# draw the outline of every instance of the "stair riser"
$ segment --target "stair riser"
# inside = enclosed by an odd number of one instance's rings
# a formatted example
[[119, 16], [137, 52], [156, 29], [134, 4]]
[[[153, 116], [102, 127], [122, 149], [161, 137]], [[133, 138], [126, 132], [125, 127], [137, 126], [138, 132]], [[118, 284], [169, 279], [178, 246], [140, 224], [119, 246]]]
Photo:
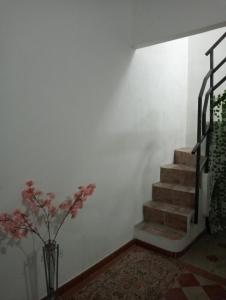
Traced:
[[175, 151], [174, 156], [174, 163], [179, 164], [183, 164], [188, 166], [195, 167], [196, 165], [196, 156], [189, 153], [179, 151]]
[[186, 192], [169, 189], [156, 186], [153, 185], [152, 190], [152, 200], [163, 202], [190, 208], [194, 208], [195, 202], [195, 194]]
[[154, 222], [171, 227], [172, 228], [186, 232], [187, 232], [187, 225], [188, 221], [186, 216], [179, 215], [172, 213], [167, 212], [145, 206], [143, 208], [144, 221], [147, 222]]
[[186, 170], [170, 169], [165, 168], [161, 167], [160, 176], [160, 180], [161, 182], [172, 183], [190, 186], [195, 186], [195, 172]]
[[183, 230], [181, 231], [187, 232], [188, 222], [187, 217], [170, 213], [171, 214], [167, 213], [166, 216], [166, 221], [165, 225], [166, 225], [170, 227], [179, 230]]

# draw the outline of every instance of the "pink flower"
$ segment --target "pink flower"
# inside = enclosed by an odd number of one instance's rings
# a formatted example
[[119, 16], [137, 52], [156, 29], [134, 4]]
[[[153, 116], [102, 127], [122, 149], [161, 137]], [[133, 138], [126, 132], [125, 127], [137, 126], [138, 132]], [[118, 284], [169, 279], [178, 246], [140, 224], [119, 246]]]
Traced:
[[96, 188], [95, 184], [91, 184], [84, 186], [79, 187], [79, 191], [75, 193], [73, 198], [68, 198], [64, 201], [57, 207], [53, 203], [55, 198], [55, 194], [50, 192], [45, 194], [34, 186], [34, 182], [30, 180], [26, 182], [26, 188], [21, 192], [22, 198], [26, 204], [28, 208], [25, 213], [18, 209], [14, 210], [13, 214], [4, 213], [0, 214], [0, 224], [2, 228], [6, 233], [12, 237], [17, 239], [21, 239], [27, 237], [28, 233], [35, 233], [45, 244], [45, 241], [38, 230], [29, 219], [30, 215], [38, 220], [37, 224], [39, 224], [43, 221], [47, 227], [50, 236], [50, 231], [51, 221], [50, 217], [54, 218], [58, 212], [59, 209], [63, 211], [62, 219], [56, 234], [53, 238], [55, 240], [58, 232], [70, 213], [71, 218], [75, 218], [79, 210], [79, 209], [83, 208], [84, 203], [94, 192]]
[[31, 180], [30, 180], [25, 183], [28, 187], [30, 187], [34, 185], [34, 182]]
[[10, 217], [11, 216], [7, 213], [4, 213], [0, 214], [0, 223], [3, 223], [8, 221]]
[[28, 232], [32, 225], [28, 220], [27, 217], [28, 216], [21, 211], [22, 210], [16, 209], [13, 213], [12, 215], [6, 214], [1, 214], [0, 217], [0, 222], [4, 231], [12, 237], [18, 239], [20, 239], [27, 236]]
[[87, 196], [91, 196], [94, 192], [96, 188], [96, 185], [94, 184], [89, 184], [89, 186], [88, 184], [86, 188], [85, 191], [86, 189], [86, 194]]
[[66, 200], [62, 202], [59, 206], [59, 208], [63, 210], [67, 210], [70, 209], [71, 205], [72, 207], [72, 200], [70, 199], [68, 200]]
[[29, 207], [33, 213], [38, 213], [40, 208], [36, 202], [37, 201], [33, 201], [33, 200], [29, 202]]
[[77, 192], [74, 194], [74, 199], [78, 201], [79, 200], [85, 201], [87, 197], [86, 197], [83, 189], [79, 189], [81, 190]]
[[75, 218], [78, 212], [78, 208], [74, 207], [73, 207], [70, 212], [71, 214], [71, 218]]
[[28, 192], [27, 190], [23, 190], [21, 194], [24, 201], [25, 200], [32, 200], [33, 196], [33, 194]]
[[38, 190], [34, 192], [34, 195], [36, 196], [40, 196], [44, 193], [42, 191]]
[[22, 230], [21, 230], [20, 234], [21, 238], [23, 238], [27, 237], [29, 231], [26, 229]]
[[53, 199], [47, 199], [42, 202], [42, 206], [45, 207], [50, 208], [52, 200]]
[[57, 214], [57, 210], [58, 211], [56, 207], [52, 206], [53, 207], [49, 208], [49, 212], [51, 216], [52, 217], [53, 217]]
[[96, 185], [94, 184], [90, 184], [88, 185], [84, 187], [84, 186], [79, 187], [79, 191], [74, 194], [74, 198], [76, 199], [80, 198], [83, 201], [87, 200], [87, 197], [92, 195], [94, 192], [96, 188]]
[[20, 216], [23, 215], [23, 214], [20, 209], [15, 209], [13, 213], [15, 216], [18, 215]]
[[54, 199], [55, 198], [55, 194], [51, 192], [50, 192], [46, 194], [50, 199]]
[[14, 223], [18, 225], [19, 226], [24, 224], [25, 222], [25, 214], [24, 214], [18, 209], [16, 209], [13, 213], [12, 218]]
[[35, 189], [34, 187], [29, 187], [27, 190], [27, 192], [32, 194], [33, 195], [34, 195]]
[[82, 209], [83, 207], [83, 201], [79, 201], [78, 204], [79, 209]]

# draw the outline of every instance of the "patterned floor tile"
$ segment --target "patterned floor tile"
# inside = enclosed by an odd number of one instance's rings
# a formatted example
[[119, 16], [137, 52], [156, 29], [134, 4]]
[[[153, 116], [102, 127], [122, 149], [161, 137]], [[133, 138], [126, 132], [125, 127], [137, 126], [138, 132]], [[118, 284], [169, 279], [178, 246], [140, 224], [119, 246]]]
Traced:
[[188, 300], [183, 292], [181, 288], [172, 288], [174, 289], [170, 289], [165, 296], [165, 300]]
[[186, 274], [182, 274], [177, 278], [179, 279], [177, 279], [179, 283], [181, 286], [182, 287], [195, 286], [199, 286], [200, 284], [198, 280], [196, 278], [192, 273], [184, 273]]
[[222, 286], [218, 285], [212, 285], [208, 286], [204, 286], [203, 288], [211, 300], [226, 300], [226, 291]]
[[183, 262], [191, 265], [223, 278], [226, 278], [226, 234], [224, 232], [214, 235], [204, 234], [180, 259]]
[[187, 298], [187, 300], [210, 300], [210, 299], [206, 293], [201, 286], [198, 286], [194, 287], [190, 287], [184, 288], [182, 289]]
[[216, 282], [211, 280], [199, 275], [195, 274], [193, 274], [200, 284], [200, 285], [204, 286], [202, 285], [216, 285]]
[[183, 299], [190, 300], [226, 300], [226, 286], [222, 286], [214, 281], [208, 279], [203, 276], [192, 273], [187, 273], [179, 275], [173, 288], [169, 290], [166, 296], [165, 300], [185, 300]]

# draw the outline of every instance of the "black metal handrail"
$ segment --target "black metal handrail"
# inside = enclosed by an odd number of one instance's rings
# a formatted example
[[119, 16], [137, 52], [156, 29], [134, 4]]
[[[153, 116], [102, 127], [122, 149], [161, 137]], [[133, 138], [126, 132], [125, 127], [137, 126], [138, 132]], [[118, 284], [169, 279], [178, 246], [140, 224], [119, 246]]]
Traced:
[[[200, 174], [204, 168], [208, 173], [209, 150], [210, 144], [210, 135], [212, 130], [213, 124], [213, 116], [212, 105], [209, 106], [210, 120], [208, 126], [207, 125], [206, 115], [209, 102], [213, 101], [214, 91], [222, 84], [226, 81], [226, 76], [223, 77], [218, 83], [214, 85], [214, 75], [226, 62], [226, 57], [222, 59], [218, 65], [214, 67], [214, 51], [217, 46], [226, 38], [226, 31], [213, 45], [204, 55], [210, 55], [210, 69], [204, 78], [202, 84], [199, 94], [198, 99], [198, 108], [197, 131], [197, 142], [192, 150], [192, 154], [196, 154], [196, 169], [195, 202], [195, 217], [194, 221], [196, 225], [198, 223], [199, 203]], [[205, 139], [206, 141], [206, 149], [205, 158], [201, 161], [201, 146]], [[208, 81], [210, 81], [210, 87], [205, 94], [205, 99], [203, 104], [203, 97], [206, 87]]]
[[226, 32], [215, 42], [205, 54], [206, 56], [210, 54], [212, 52], [213, 52], [214, 49], [222, 42], [225, 37], [226, 39]]
[[196, 144], [192, 150], [192, 154], [196, 154], [197, 150], [201, 147], [202, 142], [203, 142], [210, 131], [210, 124], [207, 128], [207, 129], [203, 135], [201, 136], [200, 141]]

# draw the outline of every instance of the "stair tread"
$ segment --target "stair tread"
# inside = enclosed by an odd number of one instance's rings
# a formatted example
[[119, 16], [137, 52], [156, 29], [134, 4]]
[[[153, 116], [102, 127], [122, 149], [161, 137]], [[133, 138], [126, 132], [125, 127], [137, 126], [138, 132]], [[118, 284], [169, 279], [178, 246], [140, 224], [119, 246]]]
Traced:
[[163, 202], [157, 201], [149, 201], [145, 203], [144, 202], [144, 206], [154, 209], [160, 210], [161, 211], [175, 214], [188, 217], [192, 215], [194, 213], [194, 209], [177, 205], [175, 205]]
[[172, 169], [186, 171], [194, 172], [195, 174], [196, 168], [182, 164], [167, 164], [162, 166], [161, 167], [161, 168], [168, 169]]
[[[189, 154], [193, 157], [196, 157], [196, 154], [192, 154], [192, 150], [194, 149], [187, 147], [183, 147], [181, 148], [175, 149], [175, 152], [181, 152]], [[201, 159], [204, 159], [205, 157], [206, 156], [201, 154]]]
[[192, 148], [186, 147], [181, 147], [183, 148], [179, 148], [174, 151], [189, 153], [188, 154], [194, 155], [192, 153]]
[[191, 194], [195, 194], [195, 188], [194, 186], [190, 186], [184, 185], [174, 183], [160, 182], [156, 182], [158, 183], [154, 183], [153, 186], [162, 188], [169, 189], [177, 191], [191, 193]]
[[174, 229], [165, 225], [152, 222], [141, 222], [135, 226], [136, 229], [141, 230], [146, 232], [157, 236], [161, 236], [168, 239], [173, 240], [179, 240], [183, 238], [186, 234], [184, 231], [179, 231], [181, 230]]

